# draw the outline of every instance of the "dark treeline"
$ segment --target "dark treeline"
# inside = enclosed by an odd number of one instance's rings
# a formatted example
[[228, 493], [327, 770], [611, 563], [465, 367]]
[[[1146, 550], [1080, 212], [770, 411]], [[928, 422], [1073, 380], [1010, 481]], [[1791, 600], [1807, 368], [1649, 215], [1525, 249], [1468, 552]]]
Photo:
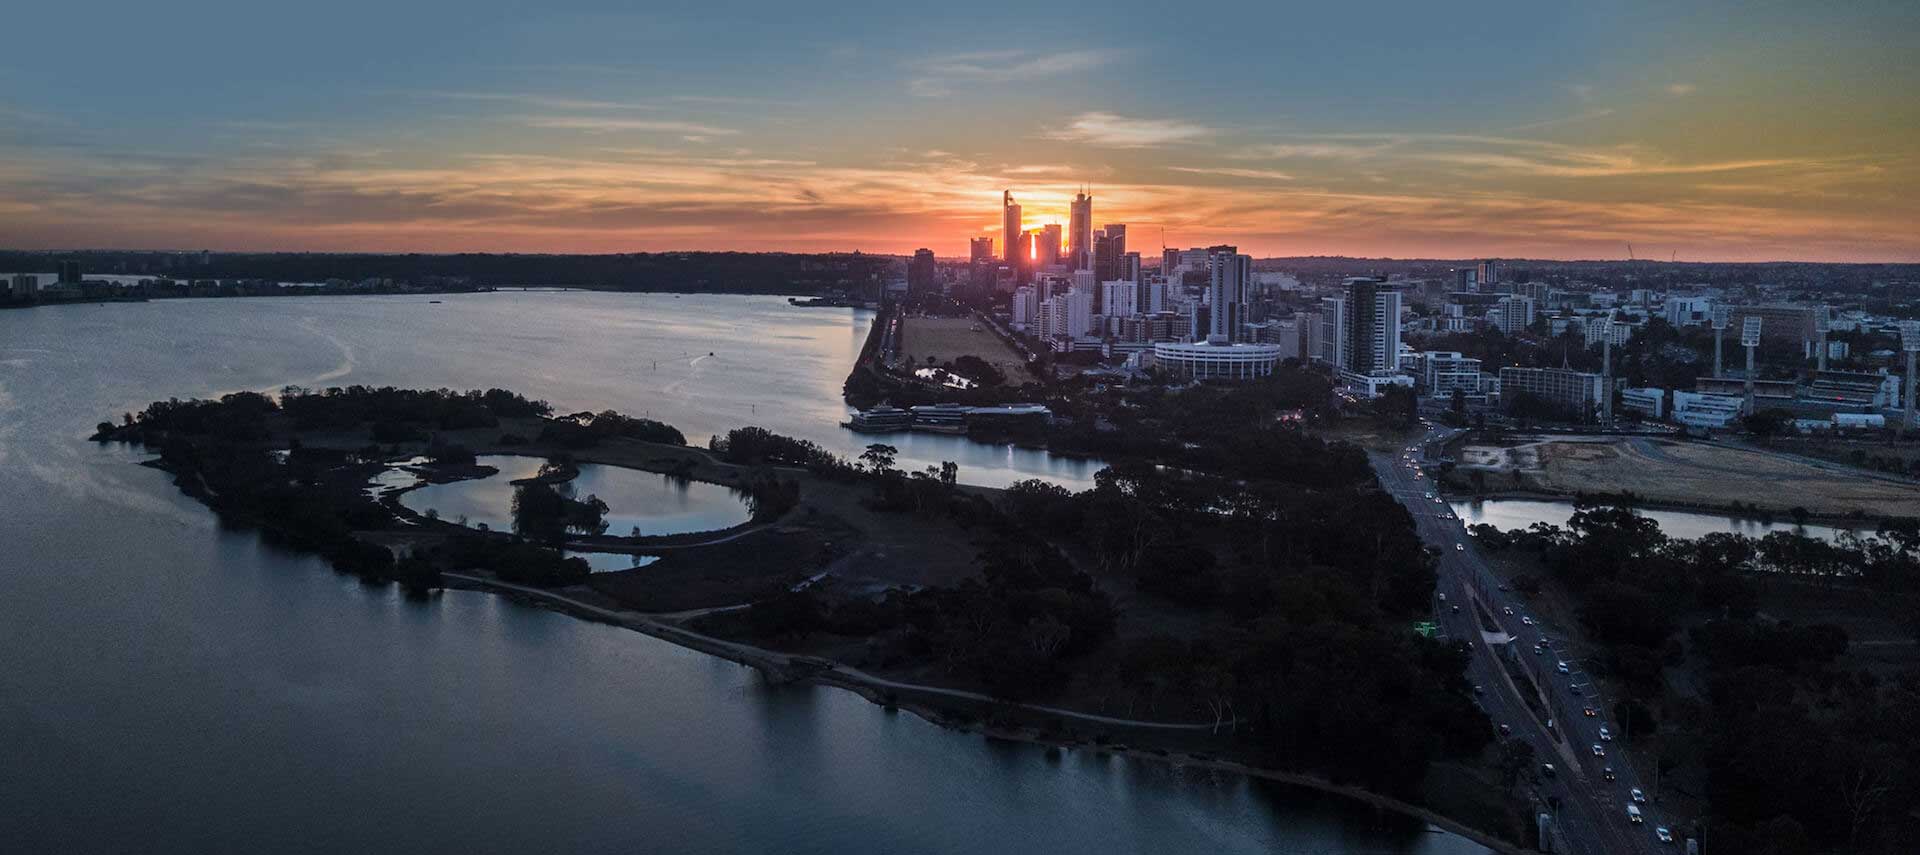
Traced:
[[[951, 587], [891, 592], [879, 601], [791, 592], [757, 604], [745, 615], [712, 616], [708, 628], [796, 642], [815, 632], [861, 638], [879, 668], [932, 664], [999, 697], [1022, 700], [1094, 699], [1106, 713], [1144, 717], [1204, 715], [1266, 766], [1309, 770], [1390, 793], [1413, 794], [1436, 758], [1471, 756], [1491, 740], [1492, 726], [1471, 703], [1463, 650], [1415, 634], [1435, 583], [1432, 558], [1419, 541], [1408, 512], [1375, 485], [1359, 450], [1277, 428], [1254, 472], [1285, 478], [1231, 479], [1131, 458], [1100, 472], [1093, 489], [1077, 493], [1039, 480], [1016, 483], [995, 502], [957, 487], [948, 467], [907, 474], [893, 468], [891, 447], [875, 444], [855, 464], [837, 460], [814, 445], [754, 430], [736, 432], [715, 445], [730, 459], [830, 465], [873, 484], [875, 510], [947, 516], [976, 534], [980, 576]], [[1114, 592], [1131, 588], [1153, 603], [1122, 613], [1114, 607]], [[1164, 622], [1172, 612], [1199, 618]]]
[[[1707, 782], [1709, 843], [1718, 851], [1781, 853], [1910, 851], [1910, 811], [1920, 800], [1920, 674], [1909, 668], [1888, 676], [1843, 665], [1851, 641], [1840, 626], [1800, 625], [1766, 616], [1756, 605], [1761, 584], [1798, 577], [1826, 585], [1848, 585], [1876, 591], [1887, 608], [1903, 615], [1907, 630], [1920, 637], [1920, 613], [1911, 594], [1920, 578], [1920, 529], [1911, 520], [1889, 521], [1873, 537], [1842, 536], [1836, 544], [1781, 531], [1759, 539], [1718, 532], [1696, 540], [1674, 540], [1624, 507], [1581, 505], [1565, 529], [1544, 524], [1504, 533], [1479, 525], [1475, 532], [1489, 548], [1536, 551], [1542, 568], [1573, 594], [1592, 638], [1603, 647], [1597, 668], [1616, 677], [1630, 694], [1614, 712], [1636, 741], [1656, 740], [1660, 771], [1694, 770]], [[1684, 667], [1699, 677], [1692, 693], [1669, 684], [1667, 673]]]
[[596, 255], [452, 254], [214, 253], [203, 265], [195, 255], [103, 252], [39, 253], [0, 251], [0, 271], [53, 271], [56, 260], [78, 259], [86, 274], [125, 274], [177, 278], [254, 278], [293, 282], [322, 282], [330, 279], [463, 280], [478, 286], [576, 286], [610, 290], [798, 294], [858, 288], [878, 283], [898, 262], [894, 257], [855, 253], [813, 254], [721, 252], [675, 252]]

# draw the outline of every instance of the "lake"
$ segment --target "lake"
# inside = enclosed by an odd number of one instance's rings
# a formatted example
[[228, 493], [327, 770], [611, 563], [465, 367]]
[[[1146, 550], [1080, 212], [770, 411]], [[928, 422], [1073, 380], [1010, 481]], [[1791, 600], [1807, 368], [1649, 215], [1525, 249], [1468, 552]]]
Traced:
[[[608, 504], [606, 534], [629, 536], [637, 529], [643, 535], [665, 535], [724, 529], [748, 522], [751, 513], [742, 496], [725, 486], [677, 478], [663, 474], [590, 463], [578, 464], [579, 474], [568, 483], [578, 499], [594, 495]], [[499, 469], [498, 474], [489, 477], [422, 486], [401, 495], [401, 504], [418, 513], [436, 511], [440, 519], [472, 525], [485, 524], [495, 531], [512, 531], [513, 480], [536, 476], [546, 459], [519, 455], [481, 455], [476, 462]]]
[[[1724, 532], [1759, 538], [1775, 531], [1797, 532], [1806, 536], [1832, 540], [1843, 530], [1832, 526], [1815, 524], [1796, 526], [1789, 520], [1777, 520], [1771, 523], [1719, 514], [1655, 509], [1634, 509], [1637, 515], [1656, 521], [1664, 534], [1674, 538], [1697, 539], [1709, 533]], [[1490, 499], [1477, 501], [1450, 501], [1450, 506], [1466, 525], [1489, 524], [1503, 530], [1529, 527], [1538, 521], [1564, 527], [1575, 511], [1573, 503], [1565, 501], [1517, 499]]]
[[[777, 298], [507, 293], [449, 297], [241, 299], [63, 306], [0, 312], [0, 779], [0, 848], [20, 852], [252, 852], [1113, 853], [1480, 853], [1470, 842], [1329, 797], [1222, 775], [1074, 750], [1053, 761], [1041, 750], [948, 731], [831, 688], [765, 685], [752, 670], [635, 633], [472, 592], [448, 591], [421, 602], [332, 573], [320, 560], [270, 547], [252, 533], [227, 531], [131, 449], [85, 442], [94, 423], [163, 396], [191, 397], [295, 383], [510, 388], [547, 398], [565, 410], [611, 408], [667, 420], [695, 437], [752, 422], [852, 451], [865, 443], [839, 429], [839, 384], [872, 316], [847, 309], [791, 309]], [[1093, 466], [949, 437], [915, 436], [899, 442], [906, 460], [954, 460], [981, 484], [1041, 475], [1084, 484]]]

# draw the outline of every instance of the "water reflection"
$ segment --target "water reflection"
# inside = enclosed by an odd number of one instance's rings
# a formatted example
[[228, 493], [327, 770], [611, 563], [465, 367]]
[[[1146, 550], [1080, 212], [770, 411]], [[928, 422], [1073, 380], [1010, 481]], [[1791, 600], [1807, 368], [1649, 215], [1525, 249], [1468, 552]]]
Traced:
[[[1663, 533], [1673, 538], [1696, 539], [1710, 533], [1723, 532], [1758, 538], [1775, 531], [1795, 532], [1806, 536], [1829, 540], [1836, 538], [1843, 529], [1828, 525], [1813, 524], [1797, 526], [1790, 522], [1764, 522], [1760, 520], [1708, 513], [1653, 509], [1635, 509], [1636, 514], [1658, 522]], [[1572, 502], [1516, 499], [1493, 499], [1487, 500], [1450, 502], [1452, 509], [1468, 525], [1485, 523], [1503, 530], [1529, 527], [1537, 521], [1564, 527], [1575, 511]]]

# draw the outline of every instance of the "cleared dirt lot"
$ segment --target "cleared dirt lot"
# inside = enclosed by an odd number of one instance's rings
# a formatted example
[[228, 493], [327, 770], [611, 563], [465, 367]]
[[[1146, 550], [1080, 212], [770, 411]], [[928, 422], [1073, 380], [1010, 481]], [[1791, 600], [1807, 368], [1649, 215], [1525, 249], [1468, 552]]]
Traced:
[[1857, 512], [1873, 517], [1920, 515], [1920, 485], [1876, 479], [1863, 472], [1764, 452], [1696, 443], [1640, 438], [1584, 441], [1551, 440], [1501, 449], [1469, 445], [1460, 455], [1462, 473], [1483, 470], [1489, 489], [1508, 487], [1562, 493], [1613, 493], [1629, 491], [1649, 501], [1724, 506], [1739, 502], [1779, 511], [1801, 506], [1816, 514], [1841, 515]]
[[983, 325], [971, 318], [930, 318], [911, 317], [903, 319], [900, 352], [923, 365], [931, 355], [938, 364], [947, 363], [960, 356], [973, 355], [989, 362], [1005, 377], [1015, 383], [1024, 376], [1025, 364], [1019, 355]]

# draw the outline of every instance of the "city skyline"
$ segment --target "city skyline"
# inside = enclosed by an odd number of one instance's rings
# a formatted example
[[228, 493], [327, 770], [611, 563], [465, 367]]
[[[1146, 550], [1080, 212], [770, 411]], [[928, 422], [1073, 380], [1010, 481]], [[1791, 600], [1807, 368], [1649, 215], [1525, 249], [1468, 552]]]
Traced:
[[[79, 9], [25, 9], [22, 31], [87, 34], [84, 40], [28, 39], [0, 59], [0, 228], [11, 247], [413, 252], [851, 251], [967, 257], [971, 238], [1004, 234], [994, 200], [1010, 188], [1023, 208], [1021, 229], [1071, 224], [1071, 199], [1085, 187], [1097, 200], [1094, 222], [1130, 224], [1139, 247], [1232, 244], [1257, 257], [1304, 255], [1580, 259], [1640, 257], [1702, 261], [1920, 261], [1920, 109], [1906, 93], [1920, 87], [1920, 73], [1901, 51], [1920, 28], [1920, 10], [1887, 2], [1834, 10], [1613, 4], [1605, 12], [1504, 6], [1341, 10], [1214, 6], [1152, 28], [1147, 7], [1062, 14], [1075, 25], [983, 35], [991, 10], [842, 7], [854, 28], [814, 11], [736, 4], [724, 51], [690, 35], [716, 10], [625, 14], [578, 6], [526, 18], [490, 8], [381, 9], [378, 29], [340, 11], [238, 16], [218, 4], [126, 12], [126, 25], [100, 30]], [[282, 34], [297, 31], [326, 52], [289, 56]]]

